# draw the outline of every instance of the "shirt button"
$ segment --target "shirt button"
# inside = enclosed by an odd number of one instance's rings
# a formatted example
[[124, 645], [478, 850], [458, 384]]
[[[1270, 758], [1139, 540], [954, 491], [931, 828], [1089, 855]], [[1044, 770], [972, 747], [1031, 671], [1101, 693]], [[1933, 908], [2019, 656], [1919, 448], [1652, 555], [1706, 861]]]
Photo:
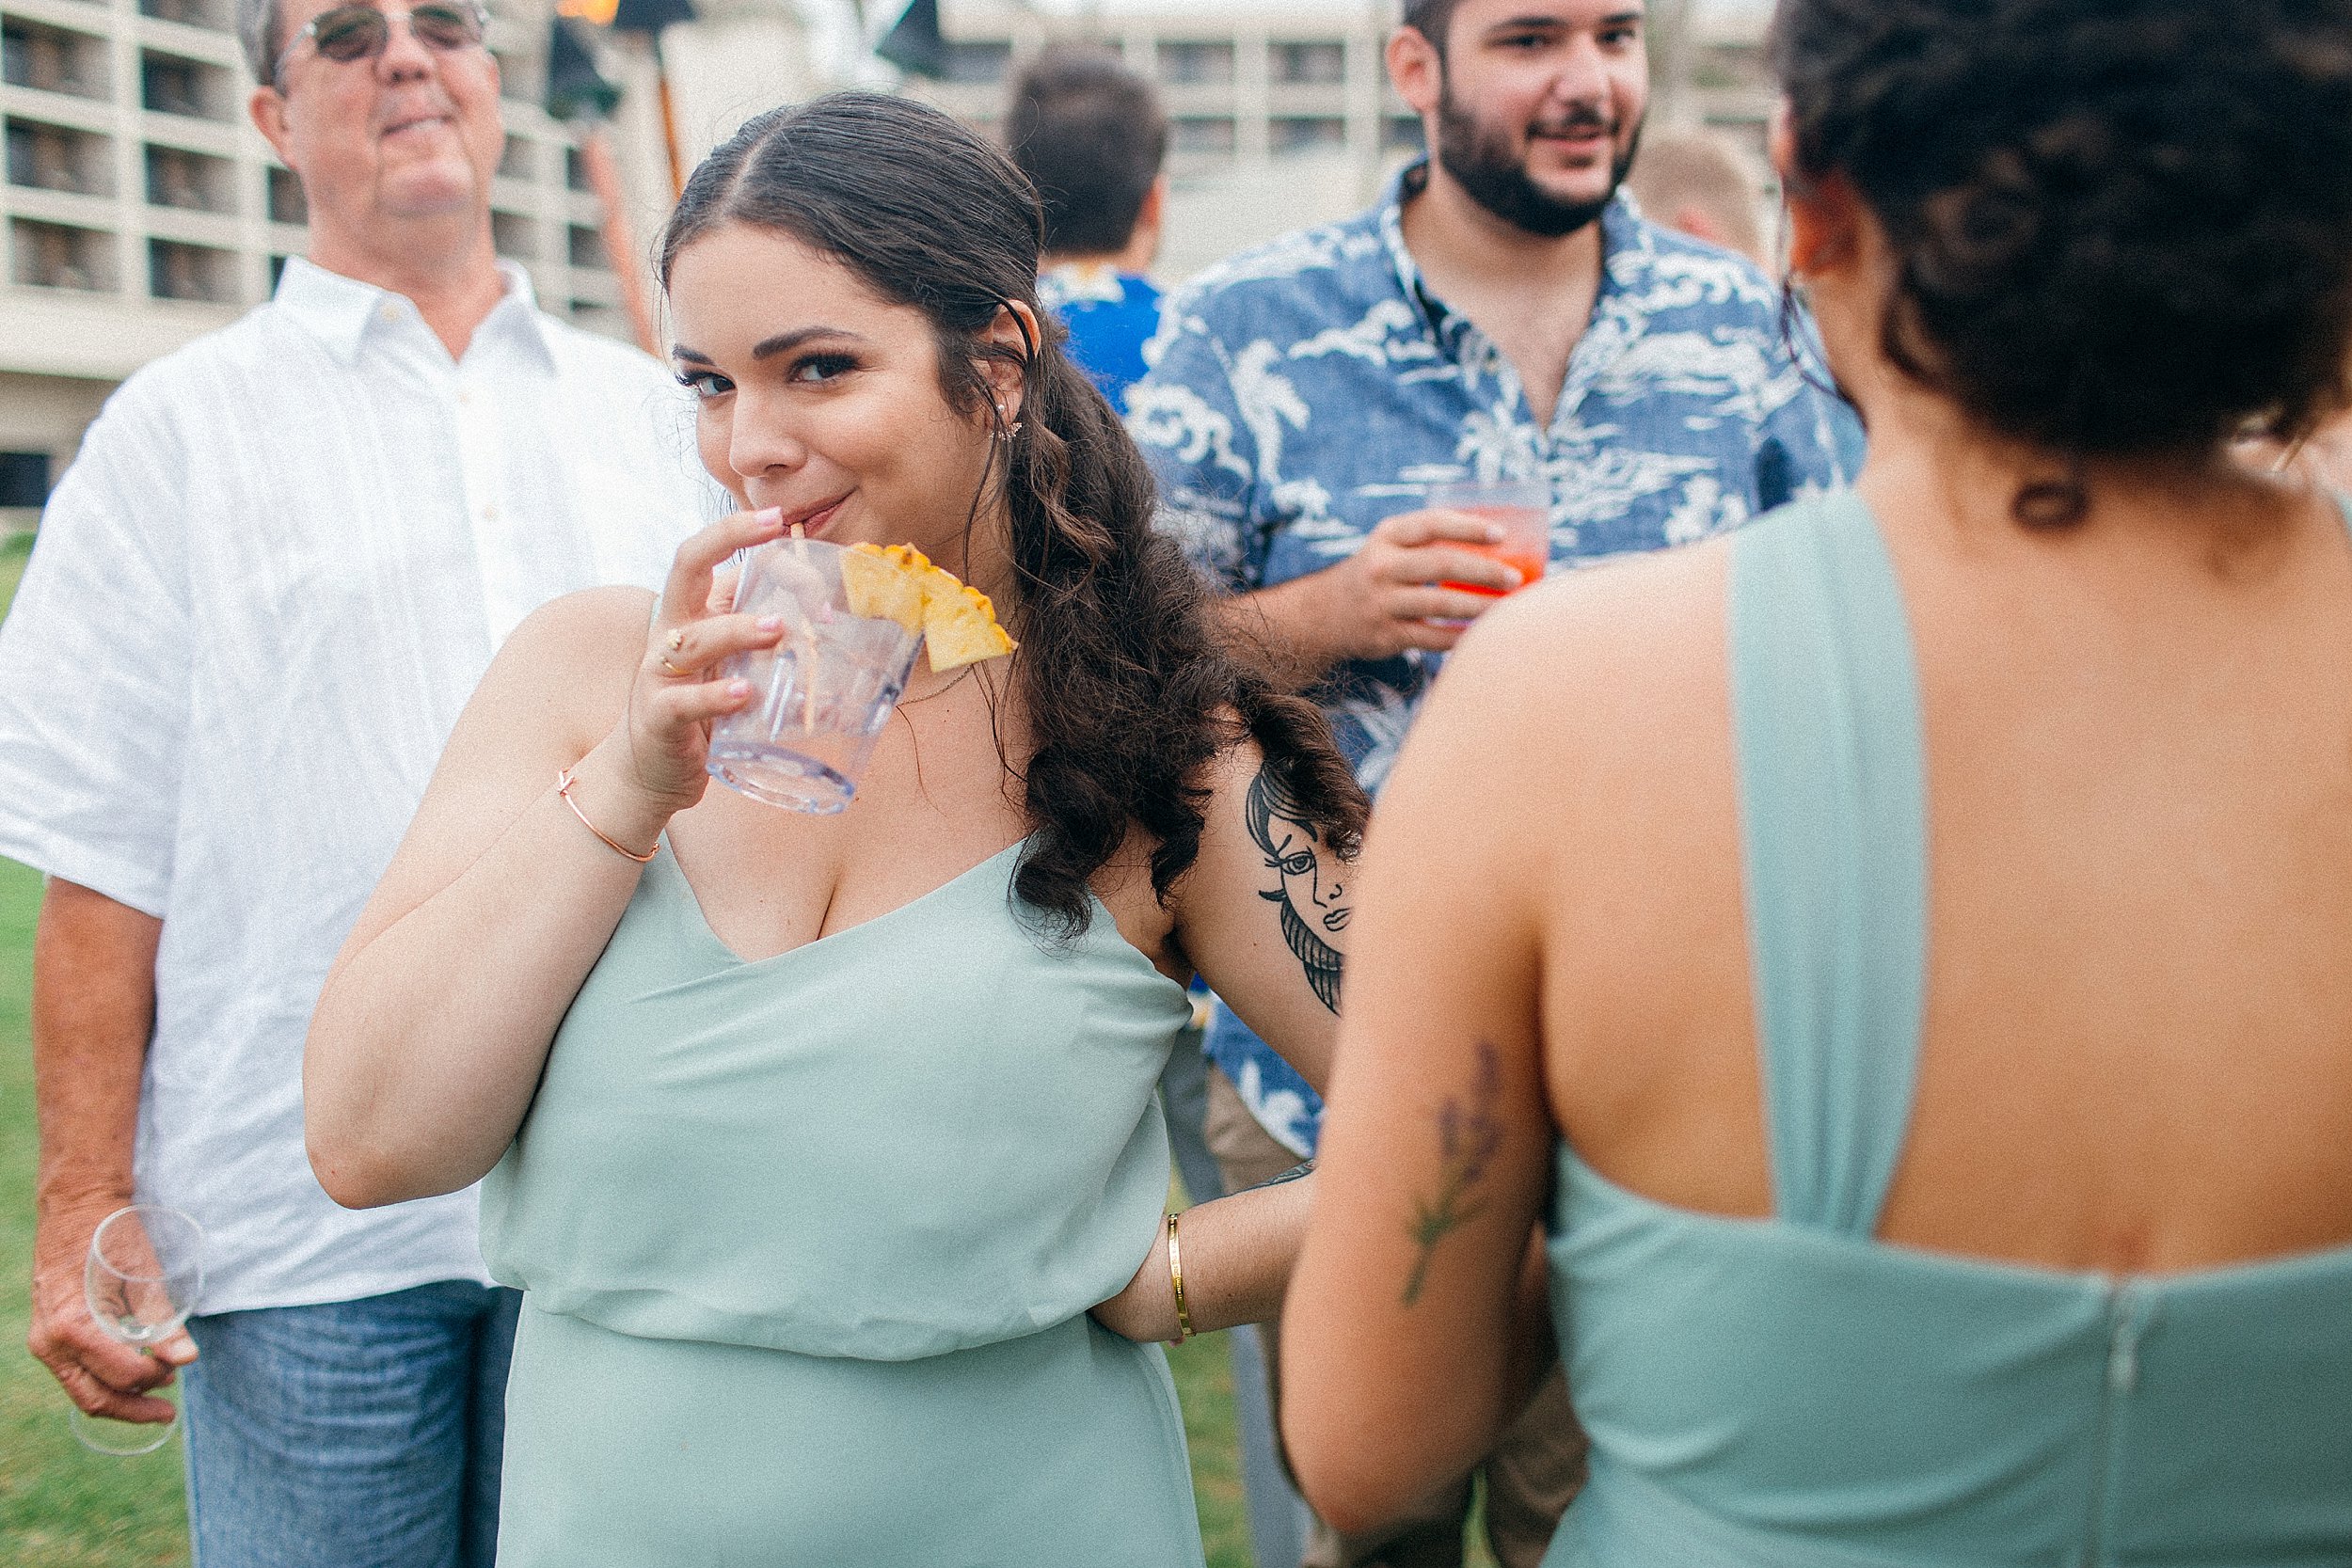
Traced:
[[498, 515], [498, 511], [495, 505], [485, 505], [482, 512], [482, 517], [485, 522], [496, 522]]
[[399, 312], [396, 307], [388, 303], [380, 308], [379, 314], [381, 320], [388, 323], [396, 322], [399, 318]]

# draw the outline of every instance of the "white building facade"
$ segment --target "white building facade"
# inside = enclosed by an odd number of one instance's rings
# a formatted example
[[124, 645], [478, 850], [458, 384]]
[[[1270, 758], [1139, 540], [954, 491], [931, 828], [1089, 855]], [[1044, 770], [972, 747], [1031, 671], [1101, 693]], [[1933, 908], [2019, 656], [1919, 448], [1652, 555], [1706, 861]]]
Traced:
[[[268, 295], [284, 258], [304, 249], [302, 191], [246, 119], [250, 83], [232, 28], [230, 0], [0, 0], [0, 121], [6, 125], [6, 180], [0, 185], [6, 263], [0, 266], [0, 507], [37, 508], [111, 387], [143, 363], [230, 321]], [[529, 268], [543, 306], [611, 330], [619, 293], [600, 245], [598, 205], [587, 191], [570, 131], [539, 109], [547, 21], [544, 0], [496, 8], [488, 40], [504, 71], [508, 141], [493, 189], [497, 249]]]
[[[230, 24], [231, 0], [0, 0], [0, 112], [8, 152], [0, 214], [0, 532], [28, 525], [105, 395], [133, 370], [266, 298], [283, 259], [304, 248], [302, 192], [246, 119], [247, 77]], [[998, 126], [1016, 65], [1056, 37], [1099, 40], [1160, 87], [1170, 115], [1172, 198], [1158, 276], [1172, 281], [1284, 230], [1359, 211], [1422, 144], [1422, 127], [1387, 83], [1383, 55], [1397, 0], [942, 0], [951, 78], [906, 87], [987, 131]], [[671, 140], [685, 169], [754, 113], [844, 83], [891, 81], [858, 41], [895, 20], [902, 0], [865, 0], [863, 24], [850, 0], [699, 0], [697, 20], [664, 32], [669, 132], [648, 42], [608, 35], [596, 47], [624, 96], [612, 131], [623, 179], [627, 253], [644, 257], [672, 201]], [[543, 307], [620, 337], [628, 331], [574, 130], [541, 110], [550, 0], [492, 0], [488, 42], [502, 67], [509, 139], [492, 192], [496, 248], [530, 269]], [[1760, 65], [1764, 9], [1747, 0], [1716, 0], [1698, 8], [1659, 91], [1660, 108], [1724, 127], [1759, 150], [1771, 98]]]
[[910, 88], [982, 129], [994, 130], [1002, 119], [1011, 76], [1021, 61], [1057, 38], [1100, 40], [1158, 87], [1171, 119], [1171, 198], [1158, 274], [1165, 279], [1182, 278], [1232, 252], [1295, 227], [1344, 215], [1371, 202], [1390, 170], [1420, 149], [1422, 127], [1388, 85], [1382, 53], [1395, 15], [1395, 0], [1271, 0], [1241, 7], [1128, 0], [1113, 8], [1081, 7], [1048, 15], [1008, 0], [943, 0], [943, 29], [951, 41], [950, 79]]

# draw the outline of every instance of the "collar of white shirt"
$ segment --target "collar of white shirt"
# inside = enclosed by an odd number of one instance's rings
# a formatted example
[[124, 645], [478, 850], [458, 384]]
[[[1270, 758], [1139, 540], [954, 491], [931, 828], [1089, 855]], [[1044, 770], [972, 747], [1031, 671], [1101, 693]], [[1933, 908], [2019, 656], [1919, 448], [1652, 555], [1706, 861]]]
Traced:
[[[290, 257], [285, 263], [272, 303], [318, 339], [345, 365], [356, 365], [369, 331], [421, 318], [413, 303], [402, 294], [331, 272], [301, 257]], [[477, 330], [510, 330], [518, 341], [531, 343], [548, 371], [556, 370], [552, 345], [548, 343], [530, 276], [518, 264], [501, 259], [497, 264], [505, 283], [505, 294]]]

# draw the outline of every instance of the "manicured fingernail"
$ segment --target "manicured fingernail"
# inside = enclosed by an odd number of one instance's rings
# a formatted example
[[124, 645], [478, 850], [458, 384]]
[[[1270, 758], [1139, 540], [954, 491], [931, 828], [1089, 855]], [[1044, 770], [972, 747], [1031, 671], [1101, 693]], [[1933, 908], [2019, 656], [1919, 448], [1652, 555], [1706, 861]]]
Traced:
[[739, 699], [751, 695], [752, 688], [748, 681], [738, 680], [729, 683], [726, 693], [730, 698]]
[[1502, 542], [1506, 536], [1506, 531], [1502, 525], [1489, 523], [1486, 526], [1485, 532], [1486, 540], [1490, 544]]
[[780, 507], [763, 509], [755, 514], [755, 518], [763, 531], [776, 531], [781, 529], [783, 522], [783, 513]]
[[784, 620], [779, 614], [761, 617], [756, 623], [757, 629], [763, 632], [774, 632], [782, 630], [784, 626]]

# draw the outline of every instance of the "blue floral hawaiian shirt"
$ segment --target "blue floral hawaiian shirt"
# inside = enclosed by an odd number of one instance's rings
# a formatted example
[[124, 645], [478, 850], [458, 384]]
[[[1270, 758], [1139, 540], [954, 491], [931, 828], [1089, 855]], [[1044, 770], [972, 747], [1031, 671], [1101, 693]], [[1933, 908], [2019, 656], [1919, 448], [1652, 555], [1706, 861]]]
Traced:
[[[1346, 221], [1294, 233], [1221, 263], [1167, 299], [1146, 377], [1129, 390], [1129, 425], [1160, 481], [1161, 519], [1196, 562], [1234, 591], [1268, 587], [1325, 568], [1354, 552], [1381, 518], [1422, 506], [1430, 485], [1466, 479], [1543, 479], [1550, 483], [1553, 570], [1696, 540], [1736, 527], [1789, 500], [1850, 483], [1860, 465], [1863, 434], [1851, 409], [1826, 389], [1808, 325], [1797, 324], [1803, 363], [1783, 328], [1780, 290], [1747, 261], [1648, 223], [1623, 192], [1602, 214], [1603, 277], [1591, 324], [1574, 352], [1549, 428], [1536, 423], [1514, 366], [1480, 328], [1430, 294], [1403, 239], [1402, 209], [1427, 178], [1418, 164], [1401, 171], [1377, 208]], [[1314, 692], [1368, 790], [1383, 783], [1438, 659], [1411, 656], [1343, 666]], [[1270, 1132], [1302, 1154], [1312, 1151], [1321, 1104], [1294, 1071], [1220, 1006], [1206, 1047]]]

